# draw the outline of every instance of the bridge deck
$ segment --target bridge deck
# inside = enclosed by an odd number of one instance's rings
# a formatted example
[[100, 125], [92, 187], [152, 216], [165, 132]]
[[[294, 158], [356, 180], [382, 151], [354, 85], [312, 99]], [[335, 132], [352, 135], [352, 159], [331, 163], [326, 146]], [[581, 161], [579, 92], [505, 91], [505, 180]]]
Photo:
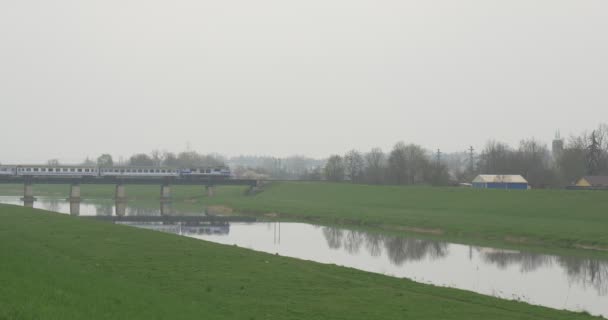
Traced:
[[25, 183], [38, 184], [110, 184], [114, 185], [119, 184], [142, 185], [207, 185], [205, 186], [231, 185], [256, 186], [258, 181], [247, 179], [204, 178], [155, 177], [64, 177], [55, 177], [41, 176], [37, 177], [25, 176], [0, 176], [0, 184], [21, 184]]

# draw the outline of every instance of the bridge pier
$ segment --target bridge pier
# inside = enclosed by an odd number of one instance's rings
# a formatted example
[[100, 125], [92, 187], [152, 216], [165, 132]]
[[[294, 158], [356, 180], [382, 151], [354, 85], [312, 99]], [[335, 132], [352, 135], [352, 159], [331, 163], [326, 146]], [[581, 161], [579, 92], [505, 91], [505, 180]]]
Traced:
[[70, 186], [70, 194], [68, 199], [70, 202], [79, 202], [81, 199], [81, 193], [80, 184], [76, 183], [75, 183]]
[[75, 216], [79, 216], [80, 214], [80, 201], [76, 201], [70, 200], [70, 215]]
[[259, 180], [258, 180], [254, 183], [256, 184], [250, 185], [250, 186], [248, 190], [246, 192], [247, 195], [254, 195], [260, 192], [261, 192], [262, 189], [261, 184]]
[[126, 202], [124, 201], [118, 201], [118, 199], [115, 203], [115, 215], [118, 216], [125, 216], [126, 212]]
[[170, 185], [166, 184], [162, 184], [164, 185], [161, 185], [160, 194], [161, 203], [163, 201], [170, 201], [171, 199], [171, 189]]
[[206, 190], [207, 197], [213, 197], [214, 195], [214, 186], [207, 185], [205, 188]]
[[20, 199], [24, 202], [24, 206], [29, 207], [33, 207], [34, 201], [36, 200], [34, 197], [33, 190], [33, 186], [31, 182], [26, 181], [24, 184], [24, 195], [22, 199]]
[[32, 199], [28, 200], [24, 198], [23, 199], [24, 207], [33, 208], [34, 206], [34, 201], [36, 200]]
[[117, 202], [119, 201], [123, 202], [126, 201], [126, 193], [125, 186], [122, 184], [117, 184], [115, 190], [115, 199]]
[[160, 206], [160, 210], [161, 216], [164, 216], [171, 215], [171, 203], [167, 201], [162, 201], [161, 199]]

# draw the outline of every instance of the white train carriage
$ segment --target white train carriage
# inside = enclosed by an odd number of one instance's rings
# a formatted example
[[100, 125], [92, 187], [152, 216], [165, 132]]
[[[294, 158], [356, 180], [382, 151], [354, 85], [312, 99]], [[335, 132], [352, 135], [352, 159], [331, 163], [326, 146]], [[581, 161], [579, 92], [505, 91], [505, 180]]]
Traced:
[[64, 176], [71, 177], [94, 176], [98, 176], [99, 172], [97, 167], [93, 166], [66, 166], [32, 165], [17, 165], [16, 168], [16, 175], [21, 176]]
[[131, 166], [116, 166], [112, 167], [103, 167], [99, 168], [100, 176], [127, 177], [176, 177], [180, 175], [180, 170], [176, 168], [164, 167], [159, 167], [147, 166], [149, 167], [139, 166], [135, 167]]
[[12, 176], [16, 175], [16, 166], [4, 165], [0, 165], [0, 176]]
[[218, 176], [229, 177], [231, 174], [230, 170], [226, 167], [208, 167], [206, 168], [194, 168], [182, 169], [181, 171], [182, 175], [189, 176]]

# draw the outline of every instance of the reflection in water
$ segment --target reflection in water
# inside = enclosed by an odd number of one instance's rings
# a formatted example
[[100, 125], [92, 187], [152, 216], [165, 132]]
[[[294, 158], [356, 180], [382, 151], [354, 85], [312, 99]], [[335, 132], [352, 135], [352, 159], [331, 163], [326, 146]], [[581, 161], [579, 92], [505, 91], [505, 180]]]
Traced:
[[193, 224], [180, 222], [174, 223], [162, 223], [158, 222], [146, 223], [139, 222], [135, 223], [131, 222], [114, 222], [117, 224], [127, 225], [147, 229], [164, 232], [187, 236], [204, 235], [227, 235], [230, 231], [230, 223], [226, 222], [221, 222], [197, 224]]
[[352, 230], [345, 230], [333, 227], [323, 227], [322, 230], [328, 245], [332, 249], [339, 249], [343, 248], [351, 254], [355, 254], [359, 252], [360, 248], [364, 243], [371, 256], [380, 256], [382, 252], [382, 246], [387, 250], [390, 261], [396, 265], [401, 265], [408, 260], [417, 261], [428, 257], [435, 259], [445, 256], [448, 252], [447, 243], [409, 238], [393, 237]]
[[608, 264], [604, 261], [566, 257], [558, 257], [557, 259], [559, 264], [566, 269], [570, 281], [581, 283], [586, 286], [593, 287], [600, 295], [604, 296], [608, 295]]
[[340, 249], [342, 246], [343, 233], [342, 229], [325, 227], [327, 228], [322, 229], [324, 235], [327, 241], [329, 248], [334, 249]]
[[159, 216], [161, 215], [160, 210], [153, 209], [141, 207], [138, 207], [128, 206], [126, 211], [126, 215], [129, 216]]
[[407, 261], [416, 261], [424, 259], [428, 257], [434, 260], [445, 256], [448, 252], [447, 244], [445, 243], [423, 240], [407, 238], [390, 237], [384, 241], [390, 260], [397, 265], [401, 265]]
[[499, 268], [504, 269], [512, 265], [518, 266], [521, 273], [532, 272], [540, 268], [546, 268], [555, 264], [562, 267], [567, 275], [570, 282], [576, 282], [588, 287], [594, 288], [598, 294], [604, 296], [608, 295], [608, 262], [577, 257], [560, 257], [530, 253], [525, 253], [509, 250], [500, 250], [485, 248], [477, 248], [484, 260], [491, 263], [496, 264]]
[[112, 205], [110, 204], [105, 203], [101, 204], [94, 204], [96, 212], [98, 216], [112, 216], [114, 209]]
[[60, 203], [59, 199], [51, 198], [53, 199], [47, 199], [49, 200], [43, 202], [43, 208], [46, 210], [56, 212], [60, 211]]
[[[357, 254], [363, 244], [371, 256], [376, 257], [381, 256], [383, 246], [389, 259], [394, 265], [400, 266], [407, 261], [417, 261], [425, 259], [435, 260], [440, 259], [449, 254], [449, 248], [448, 243], [426, 240], [396, 237], [350, 230], [346, 231], [342, 229], [331, 227], [322, 227], [323, 234], [329, 248], [336, 250], [342, 249], [351, 254]], [[585, 286], [594, 288], [600, 296], [608, 296], [608, 262], [599, 260], [583, 259], [576, 257], [561, 257], [510, 250], [497, 249], [471, 246], [480, 256], [484, 262], [494, 264], [500, 269], [506, 269], [511, 266], [517, 267], [521, 273], [533, 272], [540, 268], [549, 267], [556, 263], [562, 267], [571, 282], [577, 282]]]
[[531, 272], [541, 267], [551, 265], [553, 262], [553, 257], [545, 255], [530, 253], [523, 253], [518, 251], [508, 250], [500, 250], [488, 248], [475, 248], [481, 255], [485, 261], [493, 263], [503, 269], [515, 264], [518, 265], [522, 272]]
[[366, 247], [371, 256], [376, 257], [380, 256], [382, 253], [382, 246], [384, 238], [383, 236], [379, 234], [369, 233], [365, 233], [365, 241]]

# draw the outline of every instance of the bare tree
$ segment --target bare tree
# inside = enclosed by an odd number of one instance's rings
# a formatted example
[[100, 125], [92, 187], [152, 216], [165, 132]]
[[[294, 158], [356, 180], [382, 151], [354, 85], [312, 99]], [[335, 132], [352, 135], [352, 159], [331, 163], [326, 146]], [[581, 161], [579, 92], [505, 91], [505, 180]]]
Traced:
[[176, 167], [180, 164], [179, 163], [177, 156], [174, 153], [165, 151], [162, 156], [163, 160], [163, 165], [167, 166]]
[[164, 157], [166, 153], [167, 152], [162, 152], [159, 150], [153, 150], [150, 154], [151, 158], [153, 161], [155, 166], [160, 166], [162, 165], [164, 161]]
[[550, 164], [551, 155], [546, 145], [541, 143], [534, 139], [527, 139], [520, 142], [519, 148], [513, 160], [515, 169], [514, 173], [518, 173], [525, 177], [532, 186], [537, 187], [546, 187], [555, 183], [554, 174]]
[[129, 162], [130, 165], [135, 166], [153, 166], [154, 162], [152, 158], [146, 154], [140, 153], [142, 154], [136, 154], [130, 157]]
[[429, 168], [429, 160], [424, 149], [417, 145], [413, 144], [406, 145], [402, 142], [398, 142], [389, 155], [389, 171], [391, 180], [397, 184], [408, 184], [410, 185], [424, 183], [425, 179], [428, 175], [427, 171]]
[[572, 136], [561, 153], [559, 155], [556, 162], [558, 172], [562, 184], [572, 184], [577, 180], [586, 174], [585, 153], [585, 142], [583, 138]]
[[344, 160], [345, 172], [346, 178], [353, 182], [361, 182], [363, 178], [365, 162], [363, 157], [360, 152], [355, 150], [351, 150], [344, 156]]
[[384, 154], [380, 148], [374, 148], [365, 155], [365, 162], [366, 166], [365, 171], [365, 178], [368, 183], [376, 184], [380, 184], [384, 182], [386, 169], [386, 158]]
[[113, 166], [113, 159], [111, 155], [109, 154], [101, 154], [97, 159], [97, 165], [101, 167], [109, 167]]
[[332, 181], [344, 181], [345, 171], [343, 160], [339, 155], [332, 155], [328, 160], [324, 169], [324, 173], [327, 180]]
[[586, 150], [585, 160], [586, 164], [586, 173], [589, 175], [597, 175], [601, 173], [604, 169], [602, 149], [601, 150], [602, 140], [602, 136], [593, 131], [588, 138], [588, 144]]
[[513, 154], [512, 149], [507, 144], [491, 140], [486, 145], [480, 156], [480, 160], [478, 166], [481, 173], [490, 174], [511, 174], [515, 172], [512, 166]]

